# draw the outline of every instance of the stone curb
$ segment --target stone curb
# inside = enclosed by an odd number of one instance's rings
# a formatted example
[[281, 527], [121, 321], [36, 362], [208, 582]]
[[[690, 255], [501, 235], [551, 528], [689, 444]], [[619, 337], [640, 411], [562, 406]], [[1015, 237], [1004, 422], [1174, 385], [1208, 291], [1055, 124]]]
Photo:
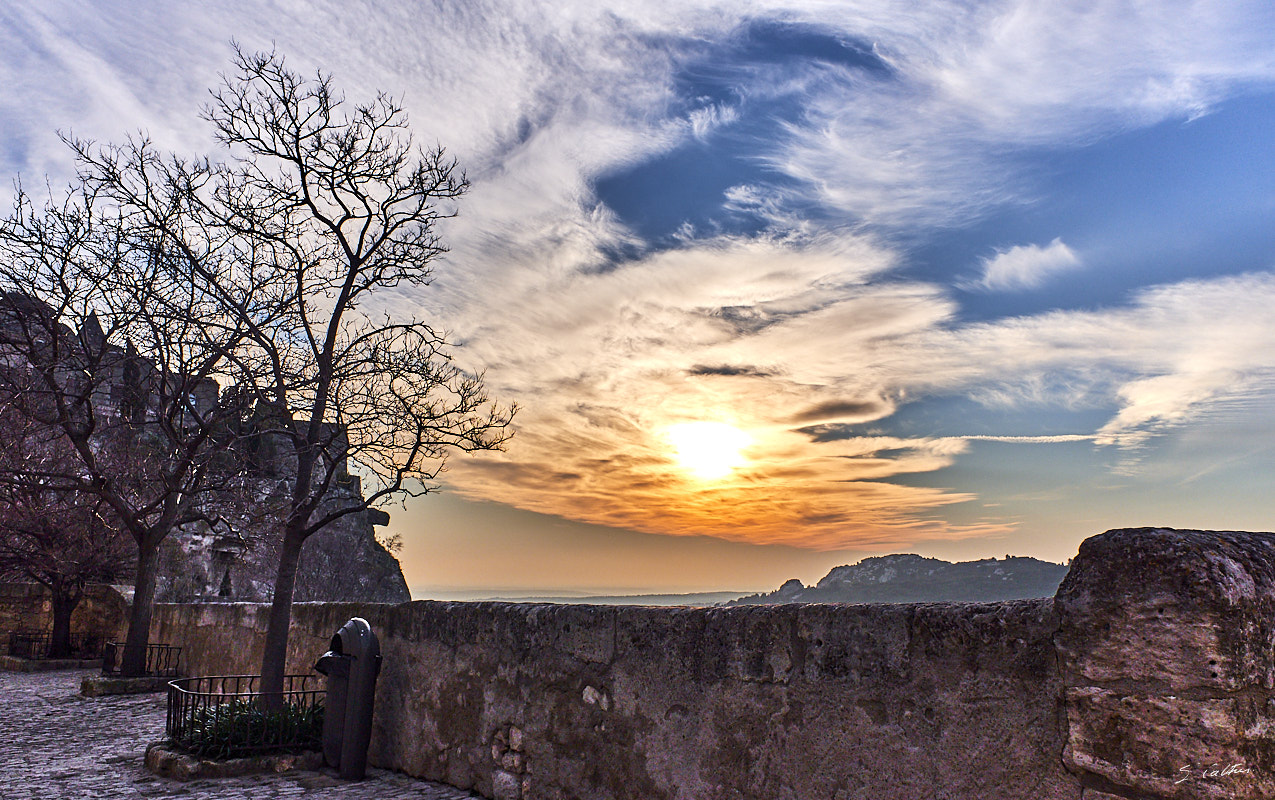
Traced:
[[0, 657], [0, 670], [15, 672], [41, 672], [63, 670], [100, 669], [102, 665], [102, 659], [27, 659], [14, 656], [5, 655]]
[[82, 679], [80, 693], [86, 697], [97, 697], [111, 695], [150, 693], [166, 692], [168, 682], [175, 679], [170, 677], [141, 677], [127, 678], [107, 676], [87, 676]]
[[144, 762], [147, 769], [157, 775], [182, 781], [206, 778], [223, 778], [254, 774], [282, 773], [297, 770], [317, 771], [323, 766], [323, 756], [321, 752], [313, 751], [296, 754], [274, 754], [225, 760], [202, 759], [170, 749], [166, 742], [156, 742], [147, 747]]

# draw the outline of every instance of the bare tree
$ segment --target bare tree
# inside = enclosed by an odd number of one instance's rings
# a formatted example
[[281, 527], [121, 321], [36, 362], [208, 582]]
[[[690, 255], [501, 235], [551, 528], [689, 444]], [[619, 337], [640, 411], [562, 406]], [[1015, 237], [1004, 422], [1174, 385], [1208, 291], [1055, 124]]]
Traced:
[[[401, 105], [386, 95], [348, 109], [326, 74], [308, 80], [288, 69], [279, 55], [238, 53], [234, 74], [226, 77], [205, 114], [233, 156], [215, 195], [224, 226], [253, 244], [240, 248], [271, 257], [257, 268], [273, 271], [275, 285], [290, 287], [271, 325], [252, 324], [255, 351], [253, 382], [258, 402], [276, 411], [277, 434], [288, 443], [295, 464], [262, 666], [262, 685], [265, 692], [281, 692], [295, 577], [304, 540], [336, 520], [399, 496], [428, 493], [449, 452], [499, 449], [506, 440], [514, 409], [497, 407], [485, 394], [482, 378], [455, 365], [445, 337], [423, 322], [374, 316], [362, 307], [377, 290], [429, 282], [432, 262], [446, 251], [435, 227], [467, 188], [467, 181], [440, 147], [423, 151], [413, 145]], [[352, 468], [363, 482], [363, 491], [342, 491]]]
[[[137, 549], [135, 590], [121, 671], [126, 675], [143, 673], [154, 601], [159, 545], [175, 528], [209, 518], [242, 483], [230, 446], [226, 422], [239, 411], [220, 401], [217, 377], [232, 363], [245, 331], [192, 281], [183, 250], [200, 247], [200, 268], [229, 274], [229, 267], [192, 212], [193, 183], [149, 157], [145, 146], [108, 151], [108, 158], [83, 164], [91, 170], [105, 163], [118, 168], [110, 180], [131, 179], [146, 186], [151, 207], [165, 212], [168, 228], [157, 227], [136, 210], [113, 202], [94, 187], [103, 175], [83, 176], [62, 201], [38, 208], [20, 191], [12, 214], [0, 223], [1, 349], [10, 367], [0, 374], [0, 388], [15, 412], [41, 427], [71, 458], [39, 476], [50, 491], [94, 495], [133, 539]], [[0, 481], [28, 480], [35, 465], [27, 460], [0, 474]], [[206, 167], [185, 177], [207, 175]]]
[[[161, 272], [167, 297], [165, 325], [187, 323], [177, 342], [193, 336], [197, 346], [163, 363], [161, 372], [195, 380], [221, 373], [233, 376], [238, 415], [252, 417], [253, 436], [283, 444], [289, 486], [281, 517], [281, 549], [262, 667], [262, 689], [269, 695], [281, 692], [296, 573], [304, 541], [332, 523], [398, 497], [429, 493], [450, 452], [499, 449], [507, 439], [514, 409], [490, 402], [481, 377], [455, 365], [447, 338], [420, 320], [398, 320], [368, 313], [363, 305], [379, 290], [430, 282], [432, 262], [445, 252], [435, 225], [452, 213], [468, 182], [441, 148], [420, 149], [413, 146], [401, 105], [384, 94], [348, 110], [326, 74], [303, 80], [276, 55], [237, 53], [234, 74], [226, 77], [204, 113], [228, 151], [225, 161], [160, 159], [144, 140], [112, 149], [71, 141], [81, 165], [82, 196], [106, 198], [118, 212], [118, 229], [129, 231], [128, 254], [151, 252], [144, 264]], [[173, 486], [187, 486], [180, 496], [206, 488], [205, 460], [215, 449], [214, 420], [201, 415], [193, 432], [203, 433], [192, 451], [187, 429], [175, 425]], [[11, 222], [5, 237], [25, 246], [33, 237], [24, 225]], [[166, 328], [147, 338], [147, 346], [165, 348]], [[115, 295], [104, 306], [134, 308]], [[139, 534], [149, 544], [158, 518]], [[135, 330], [130, 318], [117, 324], [121, 333]]]
[[129, 539], [107, 505], [98, 495], [56, 487], [62, 476], [76, 472], [76, 459], [65, 440], [17, 410], [11, 398], [0, 395], [0, 573], [41, 583], [51, 594], [52, 623], [48, 656], [57, 659], [71, 655], [71, 619], [89, 583], [117, 581], [131, 572]]

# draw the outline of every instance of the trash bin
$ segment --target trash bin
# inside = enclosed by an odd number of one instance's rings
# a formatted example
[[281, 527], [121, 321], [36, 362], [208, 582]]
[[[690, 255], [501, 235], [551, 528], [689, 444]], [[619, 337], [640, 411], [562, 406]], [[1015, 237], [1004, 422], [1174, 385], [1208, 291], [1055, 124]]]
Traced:
[[368, 749], [370, 741], [376, 680], [381, 666], [379, 642], [366, 620], [355, 617], [346, 622], [332, 638], [329, 650], [316, 663], [315, 670], [327, 676], [327, 691], [322, 739], [325, 764], [338, 769], [341, 779], [360, 780], [365, 776]]

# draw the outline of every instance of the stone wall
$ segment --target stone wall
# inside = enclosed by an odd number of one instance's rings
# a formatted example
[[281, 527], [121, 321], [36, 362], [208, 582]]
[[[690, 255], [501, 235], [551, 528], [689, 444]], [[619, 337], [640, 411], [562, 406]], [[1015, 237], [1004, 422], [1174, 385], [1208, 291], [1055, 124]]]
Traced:
[[[120, 590], [108, 585], [90, 585], [71, 617], [72, 634], [90, 633], [102, 639], [113, 638], [117, 632], [127, 627], [128, 603]], [[2, 583], [0, 587], [0, 632], [19, 630], [47, 630], [52, 628], [52, 604], [48, 590], [39, 584], [29, 583]], [[6, 641], [0, 647], [8, 646]]]
[[[1127, 800], [1275, 797], [1275, 535], [1148, 530], [1111, 531], [1085, 542], [1056, 598], [995, 604], [795, 605], [703, 609], [418, 602], [399, 605], [301, 604], [295, 607], [290, 659], [292, 670], [306, 672], [349, 616], [365, 616], [380, 635], [385, 661], [378, 690], [371, 763], [475, 790], [489, 798], [724, 800], [728, 798], [883, 798]], [[252, 673], [257, 669], [268, 608], [240, 605], [161, 606], [152, 639], [182, 645], [187, 669], [198, 674]]]

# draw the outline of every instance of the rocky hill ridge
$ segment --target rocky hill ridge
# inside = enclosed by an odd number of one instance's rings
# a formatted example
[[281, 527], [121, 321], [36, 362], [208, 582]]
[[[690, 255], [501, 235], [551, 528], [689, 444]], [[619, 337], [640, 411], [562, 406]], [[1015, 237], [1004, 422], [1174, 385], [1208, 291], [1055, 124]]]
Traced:
[[748, 596], [732, 601], [727, 605], [794, 603], [949, 602], [990, 602], [1052, 596], [1068, 570], [1068, 566], [1026, 557], [1010, 556], [955, 563], [913, 554], [894, 554], [867, 558], [855, 564], [835, 567], [814, 586], [806, 586], [796, 578], [786, 581], [777, 591]]

